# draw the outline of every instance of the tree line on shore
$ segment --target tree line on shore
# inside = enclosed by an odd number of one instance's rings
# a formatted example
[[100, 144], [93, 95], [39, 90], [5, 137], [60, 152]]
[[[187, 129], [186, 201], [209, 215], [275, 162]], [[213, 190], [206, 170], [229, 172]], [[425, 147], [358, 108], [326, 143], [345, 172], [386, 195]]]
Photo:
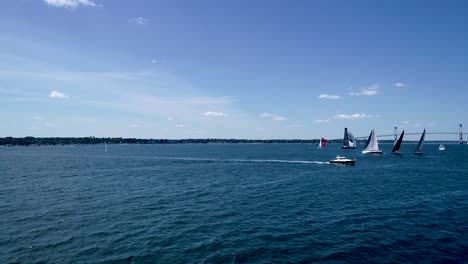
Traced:
[[[221, 144], [225, 143], [244, 144], [260, 144], [279, 143], [318, 144], [320, 139], [225, 139], [217, 138], [195, 139], [149, 139], [129, 138], [113, 137], [115, 138], [79, 137], [25, 137], [21, 138], [9, 137], [0, 138], [0, 145], [14, 146], [15, 145], [27, 146], [34, 145], [64, 145], [97, 144], [102, 144], [106, 143], [111, 144], [201, 144], [216, 143]], [[327, 143], [342, 143], [342, 139], [327, 140]]]
[[[230, 139], [214, 138], [198, 139], [194, 138], [184, 139], [142, 139], [138, 138], [106, 137], [99, 138], [97, 137], [24, 137], [20, 138], [14, 137], [5, 137], [0, 139], [0, 146], [13, 146], [17, 145], [22, 146], [45, 145], [77, 145], [100, 144], [108, 143], [109, 144], [318, 144], [321, 139]], [[333, 143], [343, 144], [343, 139], [328, 139], [326, 144]], [[378, 140], [382, 143], [393, 143], [393, 140]], [[364, 144], [365, 144], [365, 140], [358, 140]]]

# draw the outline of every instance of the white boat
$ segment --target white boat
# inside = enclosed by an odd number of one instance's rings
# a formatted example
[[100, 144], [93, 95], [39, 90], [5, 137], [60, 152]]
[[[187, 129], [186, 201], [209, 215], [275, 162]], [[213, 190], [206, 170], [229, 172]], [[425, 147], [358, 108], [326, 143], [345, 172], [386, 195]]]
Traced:
[[344, 131], [344, 136], [342, 149], [355, 149], [356, 147], [356, 140], [351, 132], [350, 133], [346, 127]]
[[326, 143], [325, 139], [322, 137], [319, 143], [319, 146], [317, 148], [321, 149], [325, 147]]
[[403, 130], [399, 138], [395, 143], [394, 148], [393, 146], [392, 153], [395, 154], [400, 154], [399, 150], [401, 146], [402, 141], [404, 136], [404, 130]]
[[366, 144], [362, 152], [364, 154], [383, 154], [383, 153], [379, 148], [377, 139], [375, 135], [374, 129], [372, 129]]
[[105, 142], [105, 152], [108, 152], [108, 149], [107, 142]]
[[351, 165], [355, 165], [356, 160], [354, 159], [349, 159], [345, 157], [340, 156], [336, 156], [335, 159], [332, 159], [328, 162], [331, 164], [336, 164]]
[[442, 144], [440, 144], [438, 150], [440, 151], [444, 151], [445, 150], [445, 146]]
[[425, 132], [426, 134], [425, 128], [424, 130], [419, 141], [414, 153], [414, 154], [418, 155], [422, 155], [423, 154], [422, 149], [425, 137]]

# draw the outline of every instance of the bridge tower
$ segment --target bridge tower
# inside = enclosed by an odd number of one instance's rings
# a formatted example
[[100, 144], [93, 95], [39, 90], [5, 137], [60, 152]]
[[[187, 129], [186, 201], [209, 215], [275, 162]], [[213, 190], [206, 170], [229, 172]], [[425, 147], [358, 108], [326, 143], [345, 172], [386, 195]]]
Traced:
[[459, 144], [463, 144], [463, 133], [462, 124], [459, 124]]
[[394, 130], [394, 142], [398, 141], [397, 140], [397, 128], [395, 125]]

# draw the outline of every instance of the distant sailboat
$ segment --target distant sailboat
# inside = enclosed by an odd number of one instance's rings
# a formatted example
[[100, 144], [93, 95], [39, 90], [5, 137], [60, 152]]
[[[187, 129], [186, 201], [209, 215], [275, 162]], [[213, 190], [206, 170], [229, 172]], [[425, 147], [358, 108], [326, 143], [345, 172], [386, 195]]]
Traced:
[[365, 147], [363, 151], [361, 152], [364, 154], [383, 154], [383, 153], [379, 148], [377, 139], [375, 135], [374, 129], [372, 129], [368, 139]]
[[108, 149], [107, 142], [105, 142], [105, 152], [108, 152]]
[[439, 147], [438, 151], [439, 150], [440, 151], [444, 151], [445, 149], [445, 148], [444, 144], [440, 144]]
[[349, 133], [347, 128], [345, 128], [344, 132], [344, 136], [342, 149], [352, 149], [356, 148], [356, 141], [354, 137], [350, 131]]
[[414, 153], [414, 154], [418, 155], [422, 155], [423, 154], [422, 149], [425, 137], [425, 132], [426, 134], [425, 128], [424, 130], [419, 141]]
[[326, 143], [325, 139], [322, 137], [319, 143], [319, 146], [317, 148], [321, 149], [325, 147]]
[[400, 154], [399, 150], [401, 146], [402, 141], [404, 136], [404, 130], [403, 130], [398, 140], [396, 141], [394, 146], [392, 150], [392, 153], [396, 154]]

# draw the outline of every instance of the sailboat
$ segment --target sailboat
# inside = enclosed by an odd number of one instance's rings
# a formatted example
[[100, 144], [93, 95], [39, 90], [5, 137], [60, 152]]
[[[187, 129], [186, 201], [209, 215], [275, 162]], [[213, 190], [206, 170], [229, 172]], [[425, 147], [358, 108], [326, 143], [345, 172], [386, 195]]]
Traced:
[[445, 149], [445, 148], [444, 144], [440, 144], [438, 150], [440, 151], [444, 151]]
[[108, 149], [107, 142], [105, 142], [105, 152], [108, 152]]
[[393, 146], [392, 153], [395, 154], [400, 154], [399, 150], [401, 146], [402, 141], [404, 136], [404, 130], [403, 130], [399, 138], [395, 143], [394, 148]]
[[326, 143], [325, 139], [322, 137], [319, 143], [319, 146], [317, 148], [321, 149], [325, 147]]
[[422, 155], [423, 154], [422, 150], [423, 144], [425, 137], [425, 132], [426, 134], [425, 128], [424, 130], [419, 141], [414, 153], [414, 154], [418, 155]]
[[352, 149], [356, 148], [356, 141], [354, 137], [350, 131], [349, 133], [347, 128], [345, 128], [344, 131], [344, 136], [342, 149]]
[[375, 135], [374, 129], [372, 129], [368, 139], [365, 147], [362, 152], [364, 154], [383, 154], [383, 153], [379, 148], [377, 139]]

